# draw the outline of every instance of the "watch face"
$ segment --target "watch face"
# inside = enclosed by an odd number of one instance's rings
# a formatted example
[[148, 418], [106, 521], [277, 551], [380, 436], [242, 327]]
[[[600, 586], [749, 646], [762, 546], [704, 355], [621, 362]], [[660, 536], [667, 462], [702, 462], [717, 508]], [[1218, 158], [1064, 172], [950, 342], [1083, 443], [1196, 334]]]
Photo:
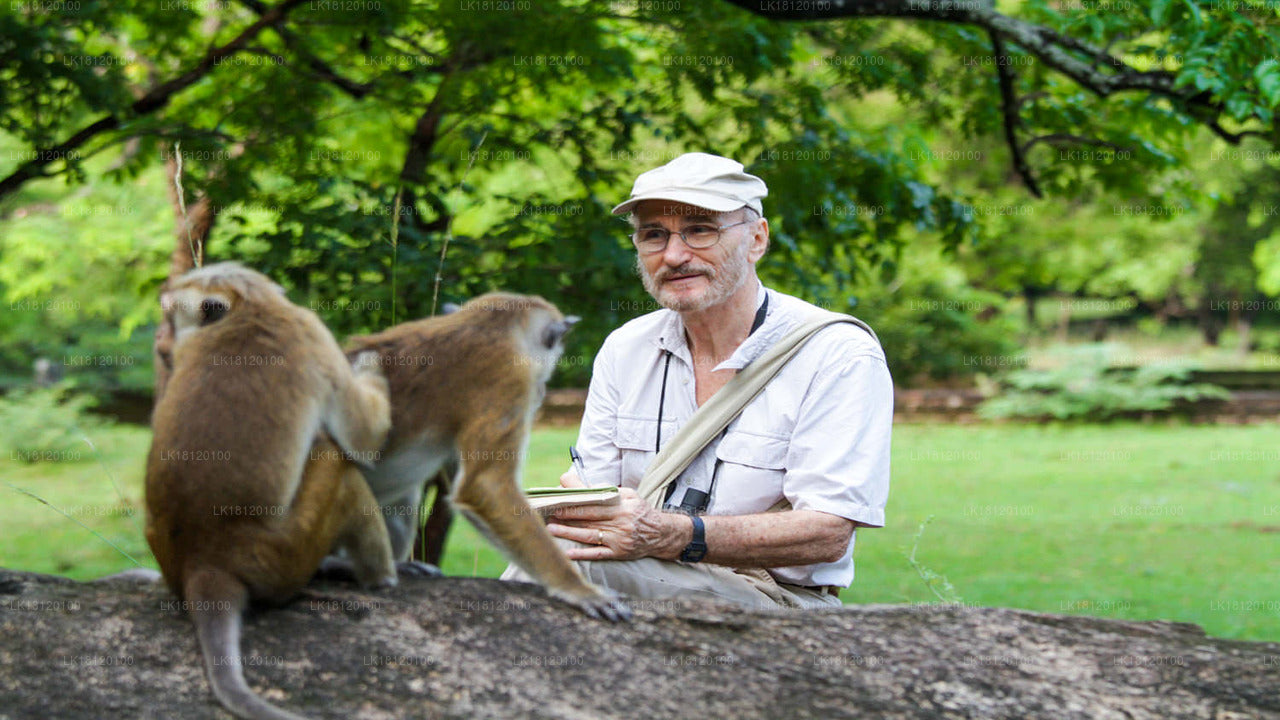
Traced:
[[685, 562], [698, 562], [702, 560], [707, 551], [707, 546], [703, 543], [692, 543], [682, 552], [681, 560]]

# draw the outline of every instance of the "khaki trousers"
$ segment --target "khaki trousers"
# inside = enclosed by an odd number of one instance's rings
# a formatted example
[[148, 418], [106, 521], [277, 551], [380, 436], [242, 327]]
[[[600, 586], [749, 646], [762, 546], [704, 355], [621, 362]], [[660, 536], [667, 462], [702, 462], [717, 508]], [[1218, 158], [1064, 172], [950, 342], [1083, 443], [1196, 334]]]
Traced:
[[[642, 601], [658, 601], [680, 599], [697, 600], [725, 603], [751, 609], [808, 608], [829, 608], [842, 606], [839, 599], [822, 591], [800, 586], [778, 583], [764, 570], [738, 570], [706, 563], [693, 564], [647, 558], [637, 560], [609, 561], [573, 561], [579, 572], [592, 583]], [[500, 579], [508, 581], [535, 582], [522, 570], [510, 564]], [[556, 537], [556, 542], [563, 548], [590, 546]], [[643, 606], [643, 602], [631, 604]]]

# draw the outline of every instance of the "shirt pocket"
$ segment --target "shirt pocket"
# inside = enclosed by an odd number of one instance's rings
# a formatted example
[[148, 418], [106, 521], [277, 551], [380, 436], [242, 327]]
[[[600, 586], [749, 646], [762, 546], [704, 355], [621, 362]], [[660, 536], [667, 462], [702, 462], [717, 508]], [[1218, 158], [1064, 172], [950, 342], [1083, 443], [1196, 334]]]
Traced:
[[635, 488], [656, 453], [653, 448], [656, 420], [647, 420], [639, 418], [618, 416], [615, 423], [613, 441], [619, 450], [621, 462], [621, 486]]
[[716, 448], [716, 457], [721, 462], [711, 505], [707, 511], [724, 515], [757, 513], [765, 511], [783, 497], [782, 491], [788, 447], [787, 439], [740, 431], [728, 432]]

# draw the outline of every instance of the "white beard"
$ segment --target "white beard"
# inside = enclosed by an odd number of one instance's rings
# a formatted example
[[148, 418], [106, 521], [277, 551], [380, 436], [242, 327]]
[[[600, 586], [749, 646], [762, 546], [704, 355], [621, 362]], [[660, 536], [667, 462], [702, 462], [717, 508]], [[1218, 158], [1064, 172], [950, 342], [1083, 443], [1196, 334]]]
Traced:
[[[663, 307], [678, 312], [699, 312], [724, 302], [739, 290], [750, 274], [749, 249], [748, 243], [742, 241], [727, 257], [722, 267], [718, 270], [711, 266], [686, 263], [676, 268], [662, 267], [652, 275], [648, 273], [639, 254], [636, 263], [637, 271], [647, 292]], [[708, 286], [699, 297], [673, 297], [674, 293], [664, 290], [664, 283], [655, 276], [668, 277], [699, 273], [707, 279]]]

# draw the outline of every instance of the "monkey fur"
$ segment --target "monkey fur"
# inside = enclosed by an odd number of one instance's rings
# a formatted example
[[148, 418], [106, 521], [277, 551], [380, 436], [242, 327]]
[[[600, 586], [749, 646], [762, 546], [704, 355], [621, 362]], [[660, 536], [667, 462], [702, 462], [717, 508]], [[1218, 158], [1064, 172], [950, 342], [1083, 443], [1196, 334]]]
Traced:
[[369, 457], [383, 445], [390, 423], [386, 382], [373, 355], [357, 356], [353, 366], [316, 314], [288, 302], [280, 288], [262, 275], [230, 262], [187, 272], [162, 297], [167, 322], [172, 321], [171, 350], [172, 371], [153, 414], [153, 437], [146, 468], [146, 536], [164, 579], [193, 619], [211, 687], [218, 700], [237, 717], [259, 720], [301, 720], [299, 716], [267, 703], [251, 691], [243, 676], [240, 645], [241, 616], [251, 603], [283, 604], [307, 583], [324, 557], [338, 547], [349, 557], [360, 582], [384, 588], [397, 582], [389, 540], [377, 502], [347, 456]]
[[565, 316], [551, 303], [537, 296], [493, 292], [474, 299], [444, 315], [400, 324], [376, 334], [352, 339], [347, 345], [348, 357], [376, 351], [390, 386], [392, 425], [385, 450], [372, 468], [363, 472], [383, 510], [396, 559], [408, 559], [415, 534], [424, 484], [451, 462], [460, 468], [452, 487], [451, 502], [494, 544], [554, 596], [577, 606], [591, 616], [615, 621], [629, 619], [631, 610], [620, 600], [583, 580], [522, 494], [520, 479], [533, 418], [545, 395], [545, 384], [563, 351], [563, 338], [578, 318]]

